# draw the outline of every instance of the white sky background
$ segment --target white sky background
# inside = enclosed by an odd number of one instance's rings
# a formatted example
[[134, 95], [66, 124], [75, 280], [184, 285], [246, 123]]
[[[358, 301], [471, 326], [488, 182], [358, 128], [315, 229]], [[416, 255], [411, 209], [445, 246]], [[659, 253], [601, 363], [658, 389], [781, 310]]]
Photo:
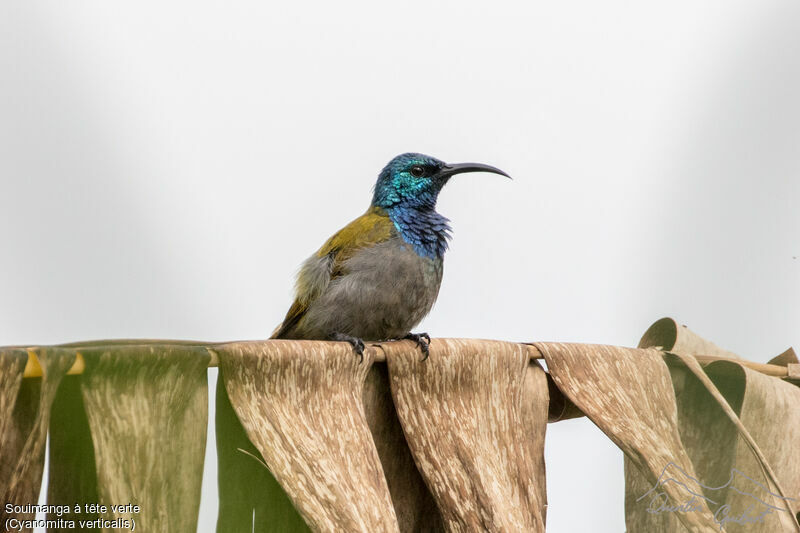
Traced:
[[[797, 2], [683, 1], [656, 6], [633, 2], [577, 0], [569, 3], [449, 2], [438, 3], [266, 2], [2, 2], [0, 19], [0, 344], [49, 343], [93, 338], [142, 337], [219, 340], [267, 337], [289, 306], [295, 268], [333, 232], [366, 210], [377, 171], [395, 154], [418, 150], [451, 162], [476, 161], [500, 166], [516, 179], [477, 174], [455, 177], [440, 196], [439, 211], [451, 218], [455, 230], [438, 304], [420, 328], [436, 336], [568, 341], [634, 345], [652, 321], [669, 314], [724, 347], [762, 362], [800, 341], [800, 210], [796, 207], [800, 191], [800, 6]], [[548, 532], [624, 531], [622, 455], [586, 418], [548, 426]], [[210, 440], [200, 530], [212, 532], [216, 515], [215, 450]]]

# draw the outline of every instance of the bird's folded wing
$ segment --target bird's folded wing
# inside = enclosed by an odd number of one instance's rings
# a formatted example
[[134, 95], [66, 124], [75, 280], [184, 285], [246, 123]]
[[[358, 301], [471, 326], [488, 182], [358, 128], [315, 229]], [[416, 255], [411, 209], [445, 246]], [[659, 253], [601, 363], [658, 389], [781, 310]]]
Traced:
[[302, 318], [311, 304], [325, 291], [330, 281], [345, 274], [344, 266], [346, 261], [359, 250], [387, 241], [396, 234], [395, 227], [385, 210], [373, 206], [363, 215], [354, 220], [335, 234], [313, 255], [304, 262], [297, 276], [295, 300], [282, 323], [273, 334], [271, 338], [283, 338]]

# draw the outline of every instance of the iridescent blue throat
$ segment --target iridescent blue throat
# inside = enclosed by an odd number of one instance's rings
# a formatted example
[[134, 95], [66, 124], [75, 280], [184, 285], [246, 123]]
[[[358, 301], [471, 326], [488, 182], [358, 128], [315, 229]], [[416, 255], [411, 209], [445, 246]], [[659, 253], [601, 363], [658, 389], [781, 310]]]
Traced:
[[397, 206], [387, 209], [390, 218], [401, 236], [407, 243], [411, 244], [418, 255], [432, 259], [441, 259], [448, 247], [448, 241], [451, 236], [451, 230], [448, 219], [431, 209], [421, 209], [403, 206]]

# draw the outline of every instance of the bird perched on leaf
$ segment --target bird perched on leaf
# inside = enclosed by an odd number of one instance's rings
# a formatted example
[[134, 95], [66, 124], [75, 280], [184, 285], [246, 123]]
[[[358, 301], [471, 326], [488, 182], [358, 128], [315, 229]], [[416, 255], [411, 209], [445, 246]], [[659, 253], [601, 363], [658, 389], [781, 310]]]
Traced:
[[274, 339], [309, 339], [347, 341], [362, 358], [365, 340], [413, 339], [427, 356], [430, 338], [426, 333], [416, 334], [410, 332], [430, 311], [437, 297], [443, 273], [443, 258], [451, 232], [449, 221], [435, 210], [439, 192], [453, 175], [470, 172], [489, 172], [509, 177], [506, 173], [492, 166], [474, 163], [448, 164], [424, 154], [406, 153], [393, 158], [378, 175], [371, 204], [367, 211], [335, 234], [314, 254], [304, 262], [297, 276], [295, 300], [282, 323], [273, 334]]

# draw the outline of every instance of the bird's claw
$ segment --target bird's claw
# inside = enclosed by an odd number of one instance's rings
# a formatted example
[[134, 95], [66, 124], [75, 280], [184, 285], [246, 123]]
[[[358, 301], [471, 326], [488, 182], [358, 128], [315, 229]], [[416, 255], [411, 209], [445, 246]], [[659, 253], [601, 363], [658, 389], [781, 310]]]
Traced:
[[362, 339], [348, 335], [340, 333], [334, 333], [330, 335], [330, 339], [334, 341], [338, 341], [347, 342], [352, 345], [353, 350], [359, 357], [359, 364], [363, 362], [364, 357], [363, 357], [365, 345]]
[[417, 347], [420, 348], [424, 355], [421, 361], [425, 361], [429, 356], [429, 348], [431, 340], [428, 333], [421, 333], [417, 334], [413, 333], [409, 333], [403, 338], [416, 342]]

